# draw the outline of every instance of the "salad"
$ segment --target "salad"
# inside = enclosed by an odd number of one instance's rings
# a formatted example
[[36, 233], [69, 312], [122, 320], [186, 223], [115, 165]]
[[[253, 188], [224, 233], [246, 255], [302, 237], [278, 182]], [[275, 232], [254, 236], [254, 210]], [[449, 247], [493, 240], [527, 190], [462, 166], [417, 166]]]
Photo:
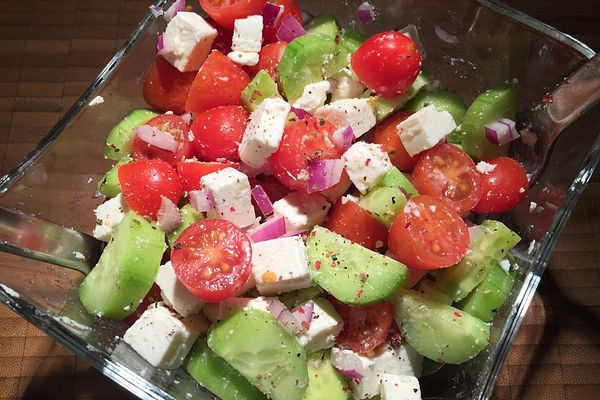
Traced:
[[[468, 107], [458, 95], [443, 89], [422, 68], [423, 51], [414, 26], [365, 37], [354, 30], [341, 28], [333, 15], [303, 16], [294, 0], [199, 1], [208, 19], [177, 1], [169, 9], [151, 8], [168, 23], [157, 39], [157, 55], [144, 75], [143, 95], [150, 108], [133, 110], [113, 128], [106, 140], [105, 156], [116, 163], [98, 182], [98, 191], [107, 199], [97, 207], [94, 236], [108, 243], [97, 265], [81, 284], [78, 296], [88, 312], [99, 317], [124, 319], [130, 326], [122, 339], [156, 368], [173, 369], [183, 366], [197, 382], [223, 399], [421, 399], [419, 377], [446, 364], [461, 364], [478, 355], [489, 343], [491, 321], [508, 296], [516, 274], [510, 251], [521, 238], [502, 223], [485, 215], [510, 211], [526, 198], [529, 180], [521, 164], [506, 156], [508, 144], [519, 136], [513, 121], [519, 94], [518, 84], [502, 83], [482, 93]], [[357, 11], [363, 24], [373, 19], [373, 8], [365, 1]]]

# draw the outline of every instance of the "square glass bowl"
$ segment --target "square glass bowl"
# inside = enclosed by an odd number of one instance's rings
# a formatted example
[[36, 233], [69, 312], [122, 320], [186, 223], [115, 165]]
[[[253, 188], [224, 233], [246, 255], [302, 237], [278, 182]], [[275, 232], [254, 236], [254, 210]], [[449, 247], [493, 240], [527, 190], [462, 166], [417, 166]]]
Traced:
[[[356, 10], [361, 1], [307, 1], [299, 1], [302, 8], [313, 14], [333, 13], [344, 27], [351, 26], [368, 34], [415, 24], [426, 52], [424, 68], [445, 87], [460, 94], [468, 104], [478, 93], [500, 82], [517, 80], [523, 89], [520, 107], [522, 111], [540, 101], [543, 95], [571, 71], [595, 53], [577, 40], [496, 1], [478, 0], [370, 0], [378, 12], [375, 21], [364, 26], [356, 21]], [[134, 108], [146, 107], [142, 97], [143, 73], [154, 57], [157, 34], [165, 28], [165, 21], [148, 13], [137, 29], [72, 108], [16, 169], [0, 179], [0, 204], [90, 233], [96, 221], [92, 210], [103, 200], [93, 197], [97, 181], [112, 164], [103, 158], [103, 143], [112, 126]], [[460, 366], [446, 366], [436, 374], [422, 379], [423, 398], [456, 399], [486, 399], [490, 397], [500, 368], [525, 313], [559, 235], [600, 158], [600, 110], [596, 107], [582, 117], [562, 135], [550, 154], [548, 165], [523, 203], [526, 210], [531, 201], [546, 205], [544, 213], [533, 217], [522, 208], [500, 218], [522, 234], [523, 240], [515, 251], [521, 270], [509, 300], [494, 320], [490, 346], [476, 358]], [[153, 399], [215, 398], [212, 394], [200, 387], [182, 369], [171, 372], [151, 367], [120, 339], [126, 327], [121, 321], [96, 320], [85, 313], [79, 303], [76, 290], [84, 276], [76, 272], [0, 252], [0, 301], [139, 397]], [[102, 95], [106, 103], [92, 107], [86, 105], [97, 95]], [[442, 40], [444, 31], [457, 38], [457, 44]], [[159, 0], [156, 5], [164, 5], [169, 0]]]

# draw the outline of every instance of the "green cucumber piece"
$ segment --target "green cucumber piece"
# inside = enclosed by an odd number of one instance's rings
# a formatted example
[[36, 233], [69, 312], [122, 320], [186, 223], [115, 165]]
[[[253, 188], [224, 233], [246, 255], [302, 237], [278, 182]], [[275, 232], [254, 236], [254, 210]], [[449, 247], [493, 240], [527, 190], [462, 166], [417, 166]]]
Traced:
[[392, 167], [384, 176], [379, 183], [379, 186], [384, 187], [396, 187], [400, 188], [403, 192], [409, 195], [417, 195], [418, 193], [416, 189], [407, 177], [396, 167]]
[[244, 90], [242, 91], [241, 96], [246, 109], [252, 112], [260, 105], [264, 99], [274, 97], [281, 97], [278, 91], [277, 85], [267, 71], [263, 70], [260, 70]]
[[208, 334], [208, 346], [272, 400], [302, 400], [308, 384], [307, 363], [306, 353], [301, 345], [287, 332], [283, 328], [270, 313], [255, 309], [245, 310], [239, 310], [232, 313], [222, 321], [212, 326]]
[[478, 96], [468, 108], [456, 137], [461, 145], [463, 150], [476, 160], [484, 160], [506, 155], [508, 150], [508, 146], [499, 146], [494, 144], [487, 140], [484, 131], [484, 126], [499, 119], [504, 118], [514, 119], [517, 109], [520, 91], [520, 87], [515, 84], [504, 83], [496, 86], [484, 92]]
[[121, 165], [131, 162], [133, 160], [128, 156], [127, 156], [113, 166], [99, 181], [97, 187], [97, 191], [103, 195], [107, 197], [114, 197], [121, 193], [121, 188], [120, 183], [118, 177], [118, 170]]
[[287, 45], [278, 67], [280, 84], [290, 104], [300, 98], [306, 85], [324, 80], [329, 78], [347, 66], [348, 51], [332, 38], [326, 35], [318, 33], [310, 33], [295, 39]]
[[408, 275], [408, 270], [404, 265], [392, 259], [370, 250], [320, 226], [316, 226], [308, 236], [307, 249], [307, 255], [311, 271], [312, 280], [341, 302], [354, 305], [366, 305], [391, 298], [396, 289], [402, 285]]
[[146, 124], [151, 119], [157, 116], [158, 114], [152, 111], [144, 109], [136, 109], [124, 118], [116, 125], [113, 127], [106, 140], [106, 145], [104, 151], [105, 157], [116, 161], [120, 160], [131, 153], [131, 146], [135, 135], [133, 131], [133, 128]]
[[304, 26], [305, 29], [308, 34], [312, 33], [316, 33], [323, 34], [334, 39], [341, 34], [341, 29], [338, 23], [333, 15], [327, 14], [321, 14], [309, 20]]
[[236, 370], [224, 360], [212, 351], [208, 346], [206, 342], [206, 338], [200, 337], [196, 342], [191, 350], [185, 363], [185, 369], [200, 385], [206, 388], [223, 400], [265, 400], [268, 398], [254, 386]]
[[401, 189], [397, 187], [390, 187], [385, 186], [381, 187], [377, 187], [371, 190], [365, 195], [360, 197], [359, 204], [362, 208], [368, 211], [377, 219], [389, 228], [397, 215], [403, 208], [407, 200]]
[[413, 290], [402, 290], [394, 298], [394, 315], [403, 337], [417, 352], [428, 358], [441, 363], [460, 364], [476, 356], [489, 343], [490, 329], [489, 325], [465, 312], [451, 306], [437, 302], [419, 294]]
[[515, 271], [506, 272], [499, 264], [495, 264], [482, 282], [466, 297], [455, 306], [486, 322], [490, 322], [493, 318], [498, 310], [506, 301], [509, 295], [515, 279]]
[[451, 305], [453, 302], [451, 298], [442, 292], [437, 289], [434, 282], [429, 279], [425, 278], [420, 280], [416, 286], [413, 289], [423, 296], [440, 303], [448, 305]]
[[331, 364], [331, 351], [328, 349], [318, 351], [309, 355], [307, 363], [308, 367], [309, 384], [305, 395], [304, 400], [349, 400], [351, 391], [346, 380]]
[[462, 98], [455, 93], [442, 89], [438, 89], [430, 91], [421, 91], [406, 104], [405, 109], [411, 111], [415, 112], [429, 105], [434, 106], [439, 111], [446, 111], [450, 113], [456, 124], [459, 125], [462, 123], [467, 107]]
[[359, 32], [354, 30], [346, 30], [341, 37], [341, 41], [342, 45], [347, 49], [349, 53], [354, 53], [367, 38], [368, 37]]
[[439, 371], [445, 364], [436, 362], [425, 357], [423, 360], [423, 364], [421, 376], [422, 377], [426, 376], [431, 375]]
[[192, 207], [191, 204], [185, 204], [180, 210], [182, 221], [181, 225], [174, 231], [167, 236], [167, 240], [171, 249], [174, 245], [176, 240], [179, 236], [187, 227], [193, 223], [198, 221], [204, 219], [204, 215]]
[[164, 233], [142, 217], [131, 211], [126, 213], [123, 219], [116, 227], [113, 236], [104, 250], [97, 264], [81, 284], [79, 288], [79, 296], [83, 305], [88, 312], [95, 315], [121, 319], [133, 313], [153, 285], [165, 248], [165, 240]]
[[380, 122], [393, 113], [401, 108], [423, 88], [429, 81], [425, 74], [421, 73], [417, 77], [410, 88], [404, 93], [398, 97], [393, 99], [387, 99], [376, 95], [372, 97], [370, 91], [366, 91], [363, 97], [369, 97], [370, 104], [375, 114], [377, 122]]
[[478, 227], [469, 228], [471, 239], [470, 249], [464, 258], [456, 265], [439, 271], [436, 277], [436, 287], [448, 296], [455, 302], [462, 300], [478, 285], [482, 282], [493, 266], [508, 255], [510, 250], [520, 241], [520, 237], [514, 232], [500, 222], [492, 220], [486, 220]]
[[291, 309], [307, 301], [323, 294], [324, 293], [322, 288], [316, 285], [310, 287], [280, 294], [279, 297], [280, 301], [288, 308]]

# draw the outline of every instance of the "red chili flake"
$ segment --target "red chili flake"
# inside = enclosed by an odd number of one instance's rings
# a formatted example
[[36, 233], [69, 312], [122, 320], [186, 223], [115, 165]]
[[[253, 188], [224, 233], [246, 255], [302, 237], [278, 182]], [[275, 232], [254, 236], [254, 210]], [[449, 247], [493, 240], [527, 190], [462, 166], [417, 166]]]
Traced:
[[301, 314], [305, 314], [305, 312], [304, 307], [300, 307], [296, 310]]
[[315, 264], [315, 268], [316, 270], [320, 270], [321, 265], [321, 261], [316, 261]]
[[546, 94], [542, 97], [542, 101], [545, 105], [546, 104], [552, 103], [553, 99], [551, 95], [547, 94]]
[[454, 312], [454, 314], [455, 316], [460, 318], [461, 316], [462, 318], [462, 313], [458, 312]]
[[301, 325], [304, 330], [308, 330], [310, 328], [310, 324], [306, 321], [301, 321]]
[[316, 236], [316, 232], [314, 231], [312, 231], [311, 234], [312, 237], [315, 237]]
[[335, 261], [332, 261], [331, 266], [332, 268], [336, 268], [337, 266]]
[[229, 210], [231, 212], [235, 212], [236, 211], [235, 207], [231, 206]]
[[283, 278], [281, 275], [280, 276], [279, 274], [278, 281], [281, 282]]
[[365, 166], [369, 166], [369, 165], [371, 161], [371, 160], [369, 157], [365, 162]]
[[331, 251], [327, 251], [326, 256], [328, 258], [330, 258], [332, 256], [333, 252]]
[[368, 276], [369, 275], [364, 272], [361, 272], [359, 275], [360, 280], [363, 282], [367, 280]]
[[363, 291], [362, 289], [357, 292], [357, 297], [359, 298], [363, 295]]

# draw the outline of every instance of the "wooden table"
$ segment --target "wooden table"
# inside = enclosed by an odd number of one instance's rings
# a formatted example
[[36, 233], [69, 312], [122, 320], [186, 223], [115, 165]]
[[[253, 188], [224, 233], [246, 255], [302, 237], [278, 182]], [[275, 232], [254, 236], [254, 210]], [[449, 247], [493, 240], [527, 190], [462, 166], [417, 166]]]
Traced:
[[[45, 0], [0, 0], [0, 172], [6, 172], [27, 153], [83, 91], [135, 27], [150, 2], [146, 0], [63, 1]], [[598, 399], [600, 390], [600, 181], [597, 175], [587, 189], [562, 237], [500, 376], [494, 399]], [[129, 399], [130, 395], [62, 347], [4, 307], [0, 307], [0, 399]], [[600, 2], [591, 0], [552, 2], [544, 0], [509, 0], [510, 4], [586, 42], [596, 50], [600, 50]]]

